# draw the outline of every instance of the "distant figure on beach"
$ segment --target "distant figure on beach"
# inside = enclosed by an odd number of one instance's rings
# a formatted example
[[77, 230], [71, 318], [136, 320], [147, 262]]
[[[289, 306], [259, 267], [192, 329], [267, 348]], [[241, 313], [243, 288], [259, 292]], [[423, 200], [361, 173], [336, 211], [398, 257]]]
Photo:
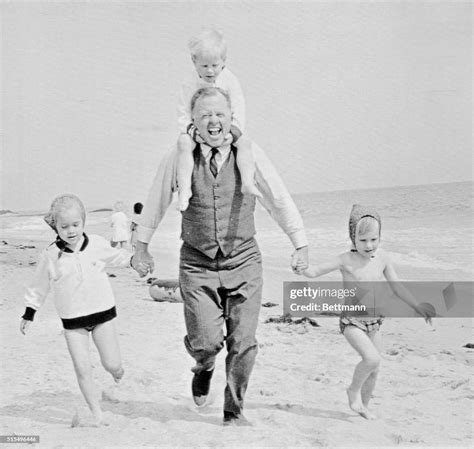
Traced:
[[[112, 248], [107, 240], [97, 235], [89, 235], [84, 234], [85, 218], [85, 209], [80, 199], [74, 195], [66, 194], [57, 197], [53, 202], [45, 220], [57, 234], [57, 239], [41, 252], [35, 275], [25, 295], [26, 310], [21, 320], [20, 331], [25, 334], [34, 318], [35, 313], [44, 303], [51, 288], [54, 293], [55, 306], [63, 325], [67, 346], [73, 362], [79, 386], [93, 416], [92, 425], [98, 426], [103, 423], [99, 399], [93, 380], [89, 349], [89, 333], [98, 351], [103, 366], [111, 375], [117, 384], [124, 374], [115, 326], [116, 309], [114, 296], [107, 275], [104, 270], [104, 266], [130, 266], [131, 254], [125, 250]], [[82, 425], [77, 414], [73, 419], [72, 426]]]
[[[310, 278], [315, 278], [337, 270], [341, 272], [344, 283], [352, 284], [363, 281], [378, 282], [387, 280], [394, 293], [431, 324], [431, 319], [429, 314], [417, 305], [416, 301], [411, 294], [400, 282], [388, 254], [379, 247], [381, 232], [381, 219], [377, 211], [370, 207], [354, 205], [351, 212], [349, 222], [349, 233], [353, 247], [350, 251], [344, 253], [325, 263], [314, 265], [304, 270], [304, 264], [298, 262], [296, 272]], [[367, 419], [375, 419], [375, 415], [368, 408], [369, 402], [376, 383], [380, 362], [381, 340], [380, 327], [385, 317], [350, 316], [343, 312], [340, 317], [340, 330], [348, 342], [362, 357], [362, 361], [356, 366], [351, 384], [347, 390], [350, 408]]]
[[[261, 255], [256, 241], [254, 220], [255, 196], [241, 193], [242, 184], [236, 160], [237, 148], [225, 140], [232, 123], [232, 110], [229, 94], [220, 88], [209, 87], [198, 90], [191, 99], [192, 121], [205, 143], [197, 145], [193, 153], [192, 195], [187, 209], [182, 212], [182, 224], [179, 280], [181, 295], [183, 299], [186, 329], [185, 347], [197, 364], [193, 367], [192, 393], [195, 403], [199, 406], [206, 404], [217, 355], [226, 344], [228, 353], [226, 359], [226, 380], [223, 425], [250, 425], [243, 413], [244, 397], [255, 360], [258, 346], [255, 336], [261, 304], [262, 288], [262, 266]], [[306, 268], [308, 257], [307, 241], [301, 217], [292, 199], [270, 161], [259, 147], [252, 143], [253, 156], [256, 164], [255, 181], [262, 196], [261, 202], [296, 247], [292, 259], [292, 267]], [[153, 271], [154, 263], [148, 251], [148, 244], [172, 200], [173, 192], [177, 191], [177, 148], [165, 155], [161, 163], [145, 204], [138, 231], [137, 249], [131, 264], [141, 276]], [[224, 337], [223, 326], [227, 329]]]
[[180, 93], [178, 108], [178, 123], [180, 134], [178, 141], [178, 158], [177, 171], [179, 198], [179, 208], [182, 212], [187, 208], [192, 194], [191, 187], [191, 178], [194, 164], [193, 151], [197, 143], [205, 143], [197, 128], [193, 123], [190, 108], [190, 101], [193, 95], [199, 88], [208, 87], [219, 87], [226, 91], [230, 97], [232, 110], [232, 120], [230, 129], [225, 138], [226, 145], [232, 144], [237, 148], [236, 155], [237, 165], [240, 171], [242, 183], [242, 193], [260, 196], [260, 192], [255, 185], [255, 168], [250, 141], [243, 135], [245, 123], [245, 101], [239, 81], [233, 73], [226, 67], [227, 45], [222, 34], [214, 29], [206, 29], [189, 40], [189, 49], [195, 70], [182, 85]]
[[130, 225], [130, 232], [131, 236], [130, 241], [132, 247], [132, 251], [135, 252], [137, 238], [138, 224], [139, 217], [141, 213], [143, 208], [143, 204], [139, 202], [138, 202], [134, 204], [133, 209], [134, 214]]
[[113, 230], [111, 241], [111, 246], [116, 247], [123, 248], [129, 240], [130, 236], [129, 231], [129, 220], [127, 216], [124, 211], [124, 205], [122, 201], [117, 201], [114, 206], [114, 213], [110, 216], [111, 226]]

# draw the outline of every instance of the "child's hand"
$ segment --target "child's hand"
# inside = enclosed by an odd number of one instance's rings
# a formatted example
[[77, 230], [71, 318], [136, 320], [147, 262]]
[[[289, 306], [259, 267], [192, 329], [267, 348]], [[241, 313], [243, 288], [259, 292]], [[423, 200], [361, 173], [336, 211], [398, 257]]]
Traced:
[[31, 321], [29, 320], [22, 319], [20, 325], [20, 332], [24, 335], [25, 335], [31, 323]]
[[296, 265], [293, 270], [295, 274], [300, 275], [304, 274], [304, 272], [308, 267], [308, 266], [304, 261], [298, 260], [296, 263]]
[[303, 247], [299, 248], [294, 251], [291, 257], [291, 268], [295, 274], [301, 274], [308, 266], [308, 246]]
[[430, 325], [432, 325], [432, 317], [435, 316], [432, 311], [426, 308], [422, 307], [419, 306], [421, 305], [416, 305], [414, 308], [414, 309], [419, 315], [423, 316], [426, 323]]

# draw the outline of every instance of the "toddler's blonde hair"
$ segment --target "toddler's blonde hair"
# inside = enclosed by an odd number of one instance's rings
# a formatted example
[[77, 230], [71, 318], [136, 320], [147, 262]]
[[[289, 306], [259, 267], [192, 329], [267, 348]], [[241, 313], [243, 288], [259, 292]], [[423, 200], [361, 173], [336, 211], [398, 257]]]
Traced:
[[189, 39], [188, 46], [193, 61], [199, 56], [210, 54], [213, 55], [219, 55], [225, 62], [227, 54], [227, 44], [222, 33], [213, 28], [205, 29], [198, 34]]
[[57, 216], [61, 211], [76, 207], [80, 213], [83, 223], [85, 223], [86, 212], [84, 206], [82, 202], [76, 195], [70, 194], [63, 194], [58, 196], [54, 199], [48, 212], [44, 217], [45, 222], [55, 231], [57, 232]]

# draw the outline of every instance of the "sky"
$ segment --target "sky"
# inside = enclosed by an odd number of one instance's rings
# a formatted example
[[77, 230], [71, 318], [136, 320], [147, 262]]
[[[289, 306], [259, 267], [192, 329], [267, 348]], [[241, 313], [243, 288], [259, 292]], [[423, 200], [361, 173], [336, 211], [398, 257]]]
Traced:
[[292, 193], [369, 188], [472, 180], [472, 2], [255, 2], [45, 2], [23, 3], [13, 1], [0, 4], [2, 35], [1, 51], [2, 124], [0, 209], [21, 210], [45, 210], [56, 195], [67, 192], [78, 194], [88, 207], [110, 207], [119, 199], [128, 204], [144, 201], [160, 159], [177, 140], [176, 101], [180, 83], [193, 68], [187, 48], [188, 38], [206, 26], [214, 26], [224, 32], [228, 45], [227, 67], [239, 78], [246, 100], [248, 136], [265, 150]]

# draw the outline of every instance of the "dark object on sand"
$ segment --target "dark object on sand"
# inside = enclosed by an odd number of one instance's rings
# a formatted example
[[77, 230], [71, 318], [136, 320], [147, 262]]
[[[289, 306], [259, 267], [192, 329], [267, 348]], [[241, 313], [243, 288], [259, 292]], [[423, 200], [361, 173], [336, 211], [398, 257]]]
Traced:
[[108, 273], [108, 277], [114, 278], [117, 276], [114, 274]]
[[182, 302], [182, 300], [179, 288], [179, 283], [177, 279], [156, 279], [151, 282], [149, 290], [150, 295], [154, 301], [163, 302], [163, 301], [172, 302]]
[[270, 302], [266, 302], [262, 304], [262, 307], [274, 307], [278, 306], [278, 304]]
[[474, 344], [470, 343], [468, 343], [463, 346], [463, 347], [471, 349], [474, 349]]
[[314, 319], [307, 317], [299, 318], [295, 319], [294, 320], [290, 314], [286, 314], [278, 317], [271, 317], [266, 320], [265, 323], [279, 323], [296, 324], [294, 325], [309, 323], [311, 326], [316, 327], [320, 327], [320, 325]]

